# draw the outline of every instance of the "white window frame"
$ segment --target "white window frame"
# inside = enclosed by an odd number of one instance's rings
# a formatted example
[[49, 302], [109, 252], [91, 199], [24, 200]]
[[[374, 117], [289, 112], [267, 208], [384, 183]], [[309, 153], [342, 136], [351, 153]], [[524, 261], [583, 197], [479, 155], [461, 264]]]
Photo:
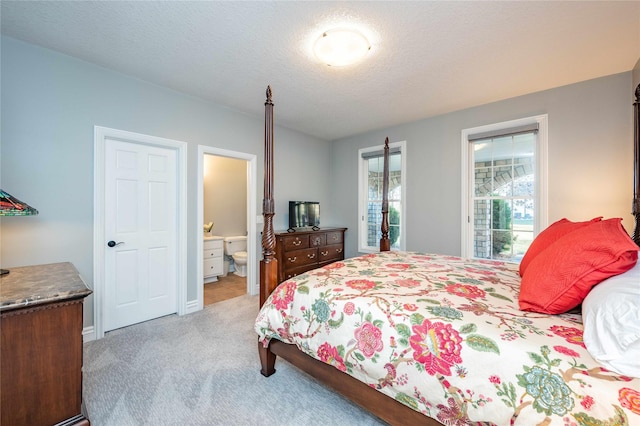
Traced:
[[534, 237], [548, 225], [548, 170], [547, 166], [548, 152], [548, 114], [541, 115], [486, 125], [462, 130], [461, 135], [461, 180], [462, 184], [461, 199], [462, 212], [461, 217], [461, 256], [465, 258], [472, 258], [474, 253], [473, 248], [473, 226], [474, 222], [473, 211], [470, 205], [470, 192], [472, 188], [470, 165], [472, 153], [470, 147], [469, 136], [474, 134], [498, 131], [538, 123], [535, 158], [536, 167], [535, 186], [536, 192], [534, 222]]
[[[368, 180], [366, 162], [362, 155], [371, 152], [380, 151], [384, 149], [384, 145], [364, 148], [358, 150], [358, 174], [359, 178], [358, 193], [358, 251], [364, 253], [370, 253], [379, 252], [379, 244], [376, 246], [367, 246], [367, 222], [366, 217], [367, 213], [368, 193]], [[406, 140], [397, 142], [389, 143], [389, 149], [399, 148], [401, 161], [401, 197], [400, 202], [401, 206], [400, 223], [400, 232], [401, 237], [399, 246], [399, 250], [406, 250], [406, 241], [407, 237], [406, 228], [406, 162]]]

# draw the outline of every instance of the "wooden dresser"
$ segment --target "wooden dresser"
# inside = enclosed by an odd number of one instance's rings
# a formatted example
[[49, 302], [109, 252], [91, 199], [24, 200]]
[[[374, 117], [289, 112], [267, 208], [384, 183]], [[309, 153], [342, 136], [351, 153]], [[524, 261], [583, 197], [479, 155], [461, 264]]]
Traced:
[[347, 228], [322, 228], [316, 231], [276, 232], [276, 256], [278, 263], [278, 283], [302, 273], [344, 258], [344, 234]]
[[89, 421], [82, 411], [83, 301], [92, 291], [88, 289], [71, 263], [57, 263], [53, 264], [11, 268], [10, 273], [1, 277], [0, 286], [0, 383], [0, 425], [89, 425]]

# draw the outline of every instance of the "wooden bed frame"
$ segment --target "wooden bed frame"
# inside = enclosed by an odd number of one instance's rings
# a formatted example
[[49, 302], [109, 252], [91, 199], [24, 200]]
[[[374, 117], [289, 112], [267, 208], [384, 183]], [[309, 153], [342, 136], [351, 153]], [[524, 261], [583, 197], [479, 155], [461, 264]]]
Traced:
[[[263, 347], [262, 343], [258, 342], [259, 355], [261, 364], [261, 374], [267, 377], [275, 373], [275, 362], [278, 355], [324, 384], [329, 386], [381, 419], [393, 425], [441, 425], [436, 420], [428, 417], [389, 397], [331, 366], [308, 356], [294, 345], [284, 343], [274, 339], [270, 343], [268, 348]], [[275, 259], [275, 233], [273, 227], [274, 206], [273, 191], [273, 153], [274, 149], [273, 138], [273, 112], [272, 91], [269, 85], [266, 92], [265, 115], [264, 197], [263, 204], [264, 227], [262, 237], [263, 259], [260, 263], [260, 306], [262, 306], [270, 294], [277, 286], [277, 259]], [[635, 91], [634, 114], [634, 190], [632, 213], [636, 219], [632, 239], [640, 247], [640, 84]], [[388, 164], [389, 150], [387, 137], [385, 141], [381, 238], [380, 243], [380, 251], [390, 251], [388, 215], [388, 181], [389, 169]]]

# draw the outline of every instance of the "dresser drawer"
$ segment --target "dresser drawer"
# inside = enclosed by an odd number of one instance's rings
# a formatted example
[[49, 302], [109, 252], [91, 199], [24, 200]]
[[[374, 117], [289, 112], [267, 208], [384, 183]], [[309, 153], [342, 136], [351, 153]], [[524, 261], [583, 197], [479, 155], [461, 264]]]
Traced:
[[294, 236], [286, 236], [282, 237], [283, 247], [284, 251], [289, 252], [287, 251], [302, 249], [309, 247], [309, 235], [296, 235]]
[[285, 253], [284, 258], [284, 268], [287, 269], [294, 268], [311, 264], [317, 264], [318, 260], [318, 250], [314, 248], [305, 249], [292, 251]]
[[289, 268], [285, 271], [283, 280], [287, 280], [292, 278], [305, 272], [315, 269], [315, 265], [308, 265], [304, 266], [295, 268]]
[[343, 232], [330, 232], [326, 234], [326, 245], [331, 245], [338, 244], [342, 245], [343, 243]]
[[223, 262], [221, 258], [215, 258], [211, 259], [205, 259], [203, 263], [203, 276], [206, 277], [215, 276], [219, 276], [223, 274]]
[[322, 233], [324, 234], [318, 234], [310, 235], [309, 237], [310, 239], [309, 244], [310, 242], [310, 247], [317, 247], [326, 245], [326, 234]]
[[203, 244], [203, 248], [205, 251], [211, 249], [223, 249], [223, 240], [219, 239], [221, 240], [205, 240]]
[[223, 248], [215, 248], [213, 249], [204, 249], [203, 253], [203, 257], [205, 260], [208, 259], [218, 257], [222, 258], [223, 254]]
[[329, 261], [340, 260], [344, 258], [344, 250], [342, 244], [337, 244], [335, 245], [326, 246], [318, 249], [319, 255], [319, 262], [325, 262]]

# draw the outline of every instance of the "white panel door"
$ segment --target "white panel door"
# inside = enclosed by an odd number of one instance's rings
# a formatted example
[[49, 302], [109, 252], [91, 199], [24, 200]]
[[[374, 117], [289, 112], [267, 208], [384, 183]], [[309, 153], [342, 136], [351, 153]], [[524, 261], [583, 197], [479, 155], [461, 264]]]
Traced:
[[105, 321], [104, 332], [177, 312], [177, 258], [176, 254], [177, 238], [177, 167], [175, 150], [113, 139], [105, 139], [105, 245]]

